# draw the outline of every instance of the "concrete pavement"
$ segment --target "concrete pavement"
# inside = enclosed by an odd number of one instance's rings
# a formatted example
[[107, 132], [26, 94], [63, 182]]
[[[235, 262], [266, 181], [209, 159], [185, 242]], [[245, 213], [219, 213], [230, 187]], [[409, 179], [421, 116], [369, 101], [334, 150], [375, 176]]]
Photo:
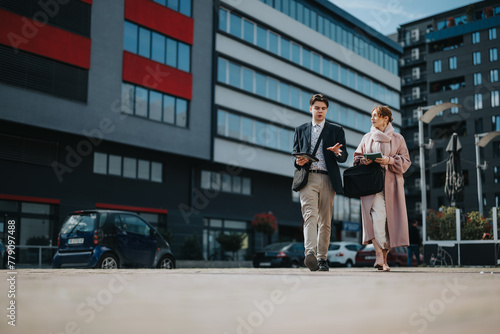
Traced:
[[370, 268], [334, 268], [327, 272], [311, 272], [306, 269], [256, 269], [250, 268], [151, 270], [81, 270], [21, 269], [15, 273], [5, 270], [0, 271], [0, 299], [3, 311], [0, 324], [0, 333], [53, 333], [174, 333], [219, 334], [298, 333], [365, 333], [369, 334], [446, 333], [500, 333], [500, 268], [395, 268], [387, 274]]

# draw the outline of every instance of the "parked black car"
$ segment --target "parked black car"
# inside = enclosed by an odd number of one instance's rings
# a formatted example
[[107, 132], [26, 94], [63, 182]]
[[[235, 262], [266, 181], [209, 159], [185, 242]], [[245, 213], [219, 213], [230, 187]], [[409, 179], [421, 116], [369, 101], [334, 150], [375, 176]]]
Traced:
[[303, 265], [305, 256], [304, 255], [305, 250], [303, 242], [281, 242], [268, 245], [262, 251], [255, 253], [253, 260], [253, 264], [255, 268], [264, 267], [290, 267], [297, 268]]
[[170, 269], [175, 268], [175, 258], [170, 249], [169, 245], [155, 228], [138, 215], [128, 212], [105, 210], [86, 210], [75, 212], [69, 215], [63, 224], [58, 239], [58, 249], [53, 259], [53, 268], [70, 267], [83, 267], [109, 269], [125, 267], [151, 267]]

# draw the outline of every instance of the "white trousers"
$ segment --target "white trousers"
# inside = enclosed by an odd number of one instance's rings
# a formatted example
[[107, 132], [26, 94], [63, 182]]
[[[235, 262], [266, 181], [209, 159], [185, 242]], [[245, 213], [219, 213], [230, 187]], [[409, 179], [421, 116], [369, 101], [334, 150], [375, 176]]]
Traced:
[[389, 235], [387, 229], [387, 222], [385, 200], [385, 196], [384, 191], [381, 191], [375, 195], [375, 196], [370, 212], [374, 231], [375, 239], [379, 246], [383, 249], [390, 249], [390, 244]]

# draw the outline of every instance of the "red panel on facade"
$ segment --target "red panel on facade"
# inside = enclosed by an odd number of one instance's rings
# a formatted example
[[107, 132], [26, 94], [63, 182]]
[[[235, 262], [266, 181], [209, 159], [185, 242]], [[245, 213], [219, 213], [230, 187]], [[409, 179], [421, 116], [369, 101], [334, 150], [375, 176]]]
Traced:
[[44, 203], [47, 204], [60, 204], [60, 200], [58, 199], [42, 198], [38, 197], [24, 196], [16, 195], [0, 194], [0, 199], [4, 200], [8, 200], [26, 202]]
[[150, 0], [125, 0], [125, 18], [139, 24], [157, 31], [161, 33], [182, 41], [189, 44], [193, 45], [193, 37], [194, 23], [193, 19]]
[[140, 212], [155, 213], [162, 214], [166, 214], [169, 212], [165, 209], [150, 208], [142, 207], [131, 206], [112, 204], [100, 203], [96, 203], [96, 208], [102, 209], [119, 210], [125, 211]]
[[14, 48], [19, 49], [77, 66], [87, 69], [90, 69], [90, 59], [91, 41], [90, 39], [25, 17], [0, 9], [0, 39], [0, 43]]
[[142, 86], [187, 99], [191, 100], [192, 96], [192, 74], [171, 67], [128, 52], [124, 50], [123, 61], [123, 80]]
[[81, 1], [89, 4], [92, 5], [93, 1], [94, 0], [79, 0]]

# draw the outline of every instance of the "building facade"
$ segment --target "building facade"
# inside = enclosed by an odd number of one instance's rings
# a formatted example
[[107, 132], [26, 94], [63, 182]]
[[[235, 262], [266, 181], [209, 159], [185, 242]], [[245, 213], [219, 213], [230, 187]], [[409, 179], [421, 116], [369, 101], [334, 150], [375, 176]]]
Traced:
[[[444, 192], [447, 154], [446, 147], [452, 134], [456, 132], [462, 145], [461, 158], [465, 184], [464, 193], [464, 207], [466, 211], [478, 211], [478, 205], [475, 149], [474, 134], [478, 134], [500, 130], [500, 117], [498, 72], [499, 68], [498, 53], [498, 35], [500, 28], [500, 8], [497, 1], [483, 1], [402, 25], [398, 33], [399, 42], [404, 48], [404, 55], [400, 61], [400, 73], [402, 84], [402, 94], [403, 133], [407, 141], [412, 161], [415, 165], [415, 172], [407, 180], [406, 190], [409, 219], [421, 219], [420, 171], [417, 108], [446, 102], [459, 103], [463, 108], [452, 108], [444, 111], [435, 117], [430, 124], [425, 126], [424, 136], [426, 141], [431, 138], [435, 143], [434, 149], [426, 151], [427, 208], [436, 210], [442, 205], [450, 206]], [[500, 142], [498, 138], [480, 150], [481, 165], [486, 159], [490, 167], [481, 171], [485, 215], [494, 206], [499, 206], [500, 191], [498, 185], [500, 181]]]
[[[15, 236], [20, 252], [19, 263], [31, 263], [41, 258], [48, 265], [63, 218], [71, 211], [96, 208], [130, 210], [142, 215], [170, 239], [174, 253], [179, 259], [191, 257], [188, 239], [199, 241], [204, 260], [217, 260], [227, 258], [215, 239], [219, 234], [233, 232], [247, 234], [243, 247], [237, 256], [238, 260], [250, 259], [255, 249], [272, 240], [302, 240], [302, 222], [298, 197], [290, 188], [293, 169], [291, 150], [294, 127], [310, 120], [307, 102], [313, 93], [322, 92], [332, 100], [327, 119], [344, 126], [350, 158], [344, 167], [351, 165], [353, 152], [370, 125], [370, 110], [377, 104], [389, 105], [393, 109], [396, 128], [400, 128], [398, 58], [403, 48], [326, 1], [270, 1], [134, 0], [112, 1], [73, 0], [63, 3], [49, 3], [5, 1], [0, 4], [0, 99], [0, 167], [3, 175], [0, 196], [0, 209], [4, 217], [0, 229], [5, 239], [8, 219], [17, 221]], [[336, 196], [332, 240], [360, 240], [360, 201]], [[271, 211], [278, 220], [278, 232], [268, 238], [250, 228], [254, 214]]]

